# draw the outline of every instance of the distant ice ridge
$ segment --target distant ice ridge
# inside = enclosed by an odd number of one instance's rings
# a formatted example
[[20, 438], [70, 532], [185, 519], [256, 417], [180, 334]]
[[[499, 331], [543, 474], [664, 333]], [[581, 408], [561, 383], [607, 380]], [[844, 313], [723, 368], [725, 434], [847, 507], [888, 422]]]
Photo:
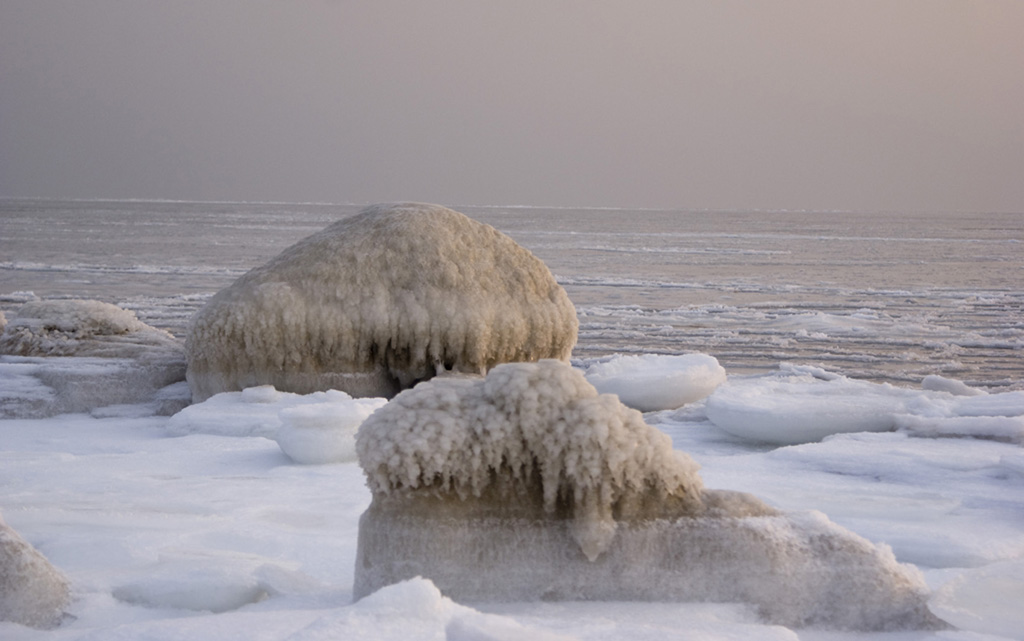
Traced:
[[938, 376], [926, 377], [922, 391], [856, 380], [810, 366], [784, 366], [777, 372], [766, 376], [735, 377], [712, 393], [707, 402], [707, 415], [714, 425], [736, 436], [762, 442], [785, 445], [819, 441], [830, 435], [853, 432], [878, 432], [902, 429], [919, 436], [957, 436], [995, 438], [1024, 443], [1024, 392], [1019, 391], [989, 394]]

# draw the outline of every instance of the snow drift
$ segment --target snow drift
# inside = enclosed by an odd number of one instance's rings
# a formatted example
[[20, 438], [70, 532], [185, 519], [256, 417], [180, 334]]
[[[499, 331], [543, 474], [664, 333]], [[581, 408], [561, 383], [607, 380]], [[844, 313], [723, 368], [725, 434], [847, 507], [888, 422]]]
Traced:
[[70, 412], [79, 412], [114, 404], [153, 402], [160, 413], [172, 413], [187, 403], [187, 399], [162, 399], [157, 391], [185, 378], [185, 358], [182, 344], [170, 334], [139, 321], [133, 312], [96, 300], [45, 300], [26, 302], [7, 323], [0, 337], [0, 369], [5, 375], [0, 388], [0, 416], [35, 418]]
[[65, 577], [41, 554], [0, 518], [0, 621], [9, 621], [29, 626], [45, 628], [56, 625], [62, 617], [63, 609], [69, 602], [69, 584]]
[[302, 393], [337, 388], [358, 397], [392, 395], [443, 370], [482, 373], [499, 363], [554, 358], [567, 359], [576, 340], [578, 325], [574, 307], [545, 265], [528, 251], [493, 228], [442, 206], [410, 203], [372, 206], [297, 243], [263, 266], [253, 270], [213, 297], [192, 321], [187, 339], [188, 380], [197, 402], [221, 392], [268, 384], [284, 391]]
[[580, 373], [559, 361], [496, 366], [484, 380], [438, 378], [403, 392], [364, 422], [357, 436], [357, 452], [374, 499], [360, 521], [354, 593], [358, 596], [418, 575], [431, 579], [448, 597], [470, 601], [588, 600], [660, 600], [742, 602], [755, 603], [768, 621], [788, 625], [818, 624], [861, 629], [926, 626], [935, 621], [925, 606], [927, 590], [919, 573], [896, 562], [891, 552], [843, 529], [818, 513], [781, 514], [749, 494], [704, 490], [695, 462], [686, 454], [672, 449], [669, 437], [644, 423], [641, 413], [623, 406], [613, 395], [599, 395]]

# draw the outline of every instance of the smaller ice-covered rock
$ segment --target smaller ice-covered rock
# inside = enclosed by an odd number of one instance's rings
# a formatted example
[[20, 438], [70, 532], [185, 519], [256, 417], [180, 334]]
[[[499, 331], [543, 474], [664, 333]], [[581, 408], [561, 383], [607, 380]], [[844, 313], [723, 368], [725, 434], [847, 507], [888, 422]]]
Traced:
[[[185, 378], [185, 359], [183, 344], [170, 334], [139, 321], [132, 312], [110, 304], [92, 300], [34, 300], [24, 304], [7, 324], [0, 335], [0, 364], [15, 371], [17, 379], [0, 381], [0, 417], [40, 418], [61, 413], [82, 412], [109, 405], [153, 402], [157, 391]], [[28, 395], [18, 395], [18, 388], [31, 387], [29, 378], [39, 382]]]
[[726, 381], [726, 371], [713, 356], [702, 354], [670, 355], [644, 354], [640, 355], [617, 355], [608, 360], [591, 365], [585, 372], [586, 379], [601, 393], [616, 394], [624, 405], [644, 412], [674, 409], [705, 398]]
[[298, 464], [322, 464], [356, 461], [355, 436], [360, 425], [377, 409], [386, 404], [387, 400], [382, 398], [369, 398], [300, 405], [284, 409], [278, 414], [282, 425], [278, 428], [275, 438], [284, 453]]
[[999, 562], [969, 570], [939, 588], [930, 599], [928, 606], [936, 616], [961, 629], [1011, 639], [1024, 639], [1024, 611], [1021, 607], [1024, 602], [1024, 559]]
[[707, 416], [715, 426], [736, 436], [761, 442], [785, 445], [814, 442], [837, 433], [890, 431], [896, 428], [895, 415], [904, 411], [905, 405], [912, 392], [888, 385], [855, 380], [840, 376], [826, 377], [814, 372], [791, 370], [767, 376], [758, 376], [734, 379], [714, 391], [707, 401]]
[[39, 628], [47, 628], [57, 625], [70, 598], [70, 592], [68, 580], [36, 549], [0, 518], [0, 621], [8, 621]]

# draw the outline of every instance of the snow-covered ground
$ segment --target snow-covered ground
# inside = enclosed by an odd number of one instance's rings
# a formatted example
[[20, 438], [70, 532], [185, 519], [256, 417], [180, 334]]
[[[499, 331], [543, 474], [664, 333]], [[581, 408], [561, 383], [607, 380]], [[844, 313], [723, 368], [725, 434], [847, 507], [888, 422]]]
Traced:
[[[332, 404], [338, 419], [332, 439], [341, 442], [354, 436], [349, 417], [366, 411], [366, 403], [322, 393], [305, 398], [264, 388], [219, 396], [171, 417], [153, 416], [149, 405], [121, 406], [43, 419], [0, 420], [0, 476], [4, 519], [70, 577], [74, 599], [62, 626], [44, 631], [0, 623], [0, 637], [6, 640], [121, 639], [401, 639], [418, 638], [487, 639], [547, 638], [606, 639], [688, 638], [709, 639], [943, 639], [1024, 638], [1024, 433], [1024, 392], [968, 395], [952, 382], [934, 381], [918, 391], [865, 383], [815, 369], [788, 367], [767, 375], [732, 377], [707, 400], [644, 416], [700, 463], [707, 487], [748, 491], [785, 510], [820, 510], [836, 522], [876, 542], [891, 545], [898, 559], [918, 566], [934, 589], [932, 610], [961, 629], [872, 634], [783, 628], [760, 624], [751, 607], [740, 604], [600, 603], [451, 603], [426, 580], [397, 585], [357, 603], [351, 602], [358, 518], [371, 499], [355, 457], [341, 455], [337, 464], [297, 464], [272, 438], [286, 426], [326, 431], [323, 408]], [[711, 423], [716, 404], [728, 423], [743, 406], [746, 420], [802, 441], [823, 401], [884, 430], [843, 433], [799, 445], [777, 446], [735, 436]], [[990, 427], [993, 438], [975, 438], [976, 429], [958, 433], [956, 420], [971, 418]]]

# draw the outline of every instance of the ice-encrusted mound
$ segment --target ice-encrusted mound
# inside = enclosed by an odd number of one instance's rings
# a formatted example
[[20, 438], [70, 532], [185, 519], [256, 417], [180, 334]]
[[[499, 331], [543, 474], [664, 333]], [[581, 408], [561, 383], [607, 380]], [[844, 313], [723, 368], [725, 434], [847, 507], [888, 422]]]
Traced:
[[696, 463], [687, 455], [672, 449], [669, 437], [644, 423], [641, 413], [623, 406], [613, 395], [599, 395], [580, 372], [559, 361], [547, 359], [535, 364], [520, 363], [498, 366], [484, 379], [439, 379], [406, 391], [370, 417], [360, 428], [357, 438], [357, 454], [375, 496], [410, 489], [435, 489], [465, 499], [482, 497], [496, 488], [495, 475], [508, 479], [520, 490], [539, 489], [545, 513], [566, 509], [571, 519], [574, 538], [588, 558], [595, 559], [609, 546], [616, 530], [614, 511], [635, 511], [652, 495], [666, 501], [670, 496], [683, 506], [699, 506], [702, 487]]
[[374, 499], [360, 521], [354, 592], [358, 598], [387, 585], [419, 576], [431, 579], [448, 597], [469, 601], [580, 600], [652, 600], [743, 602], [756, 604], [767, 620], [786, 625], [826, 625], [839, 628], [880, 629], [930, 626], [936, 622], [925, 606], [927, 589], [919, 572], [897, 563], [891, 552], [843, 529], [819, 513], [781, 514], [748, 494], [703, 489], [696, 464], [685, 454], [672, 449], [670, 438], [644, 423], [641, 414], [608, 395], [599, 395], [579, 371], [555, 360], [497, 366], [483, 379], [435, 379], [403, 392], [364, 422], [357, 436], [357, 452]]
[[54, 626], [59, 622], [70, 597], [68, 581], [48, 560], [3, 521], [0, 515], [0, 621], [8, 621], [34, 627], [45, 628]]
[[268, 384], [285, 391], [304, 393], [335, 388], [359, 397], [390, 396], [443, 370], [483, 373], [497, 364], [551, 358], [567, 359], [576, 340], [578, 323], [573, 305], [541, 260], [493, 228], [438, 205], [408, 203], [372, 206], [297, 243], [214, 296], [194, 318], [187, 337], [188, 379], [197, 402], [217, 393]]
[[0, 337], [0, 369], [5, 375], [0, 382], [0, 416], [36, 418], [62, 413], [86, 411], [113, 404], [152, 403], [154, 412], [172, 413], [188, 402], [160, 399], [157, 391], [185, 378], [184, 345], [170, 334], [139, 321], [134, 313], [111, 304], [93, 300], [36, 300], [25, 303], [7, 323]]
[[588, 367], [585, 373], [586, 378], [599, 392], [616, 394], [625, 405], [644, 412], [675, 409], [705, 398], [726, 380], [726, 371], [713, 356], [702, 354], [668, 355], [645, 354], [641, 355], [618, 355]]

